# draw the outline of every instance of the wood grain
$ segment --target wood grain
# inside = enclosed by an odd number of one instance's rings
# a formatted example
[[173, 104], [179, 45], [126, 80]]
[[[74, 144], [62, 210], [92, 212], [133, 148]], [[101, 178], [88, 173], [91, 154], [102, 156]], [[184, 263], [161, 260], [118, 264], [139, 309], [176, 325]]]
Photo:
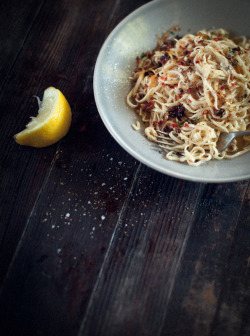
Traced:
[[8, 75], [15, 63], [25, 43], [25, 41], [40, 10], [44, 2], [45, 1], [31, 0], [26, 1], [6, 0], [2, 0], [0, 4], [1, 19], [0, 24], [0, 39], [1, 43], [0, 58], [0, 91], [2, 90], [3, 86]]
[[[203, 184], [184, 181], [158, 173], [140, 163], [124, 151], [110, 135], [102, 123], [95, 105], [92, 85], [94, 65], [101, 46], [112, 29], [128, 14], [148, 1], [137, 0], [119, 1], [53, 0], [19, 2], [12, 0], [1, 2], [0, 38], [3, 47], [0, 53], [0, 103], [1, 109], [0, 186], [0, 335], [113, 336], [199, 335], [205, 336], [250, 335], [249, 313], [250, 195], [249, 181], [225, 184]], [[17, 146], [12, 135], [21, 130], [31, 115], [36, 115], [37, 105], [33, 95], [41, 96], [45, 88], [51, 85], [61, 89], [71, 105], [73, 116], [70, 132], [59, 144], [40, 150]]]
[[[37, 101], [31, 96], [36, 95], [41, 97], [44, 89], [51, 85], [61, 89], [70, 103], [73, 113], [73, 123], [68, 139], [68, 146], [81, 146], [87, 148], [88, 144], [82, 145], [86, 138], [80, 130], [87, 124], [90, 131], [91, 127], [96, 130], [104, 127], [99, 118], [95, 107], [92, 89], [93, 70], [97, 54], [105, 38], [112, 26], [115, 11], [112, 0], [101, 4], [98, 0], [87, 5], [80, 1], [71, 1], [70, 6], [67, 1], [60, 2], [60, 12], [57, 2], [47, 1], [41, 9], [35, 20], [31, 22], [20, 12], [21, 27], [28, 21], [27, 27], [23, 33], [24, 41], [21, 50], [16, 50], [18, 57], [13, 66], [10, 78], [6, 81], [4, 90], [0, 95], [1, 107], [5, 112], [0, 115], [0, 121], [3, 126], [2, 132], [1, 169], [4, 173], [4, 177], [1, 181], [1, 216], [3, 223], [0, 229], [0, 266], [0, 279], [3, 279], [14, 252], [34, 206], [34, 201], [39, 194], [45, 180], [50, 173], [51, 166], [57, 151], [57, 145], [39, 151], [28, 148], [20, 148], [13, 140], [13, 135], [17, 132], [22, 130], [31, 116], [37, 113]], [[86, 131], [89, 141], [95, 141], [95, 132]], [[19, 8], [20, 4], [16, 1], [12, 7]], [[98, 127], [93, 126], [93, 122], [99, 122]], [[87, 30], [89, 21], [92, 28]], [[18, 224], [14, 221], [18, 216]], [[105, 6], [106, 16], [103, 16]], [[33, 7], [37, 4], [32, 1]], [[34, 12], [32, 5], [30, 10]], [[118, 3], [115, 8], [119, 9]], [[75, 149], [71, 147], [70, 151]]]
[[[154, 198], [158, 207], [154, 210], [150, 207], [152, 221], [144, 227], [140, 209], [137, 213], [129, 208], [123, 228], [132, 215], [137, 219], [130, 222], [134, 233], [129, 234], [128, 242], [122, 234], [118, 239], [106, 267], [106, 272], [98, 285], [82, 325], [82, 335], [107, 335], [106, 330], [112, 335], [120, 334], [129, 335], [209, 335], [211, 325], [216, 312], [218, 290], [222, 285], [221, 280], [224, 270], [223, 266], [227, 261], [233, 240], [232, 235], [237, 225], [242, 199], [248, 183], [229, 185], [210, 185], [185, 184], [181, 186], [180, 181], [168, 181], [168, 183], [158, 183], [157, 188], [161, 193], [159, 198], [147, 187], [147, 195], [143, 194], [144, 203], [147, 198]], [[212, 218], [217, 209], [216, 201], [224, 204], [224, 220], [219, 223]], [[239, 198], [235, 200], [233, 207], [225, 202], [237, 191]], [[177, 192], [171, 200], [166, 193], [172, 186]], [[243, 296], [247, 301], [248, 291], [245, 287]], [[156, 177], [148, 176], [145, 179], [156, 181]], [[203, 203], [209, 203], [209, 209], [205, 208]], [[99, 321], [94, 323], [95, 316], [99, 316]], [[229, 316], [226, 323], [230, 322]]]

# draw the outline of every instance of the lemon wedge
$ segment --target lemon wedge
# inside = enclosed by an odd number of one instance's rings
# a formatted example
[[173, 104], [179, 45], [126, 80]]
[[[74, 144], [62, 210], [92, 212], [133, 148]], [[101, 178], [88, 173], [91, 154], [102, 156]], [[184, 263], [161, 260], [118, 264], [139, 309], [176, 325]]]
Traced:
[[18, 144], [28, 146], [37, 147], [39, 148], [48, 146], [53, 144], [57, 142], [66, 135], [70, 127], [72, 118], [71, 109], [68, 102], [60, 90], [56, 89], [53, 87], [48, 87], [44, 92], [43, 98], [41, 102], [39, 108], [37, 117], [31, 117], [32, 120], [26, 125], [26, 129], [13, 136]]

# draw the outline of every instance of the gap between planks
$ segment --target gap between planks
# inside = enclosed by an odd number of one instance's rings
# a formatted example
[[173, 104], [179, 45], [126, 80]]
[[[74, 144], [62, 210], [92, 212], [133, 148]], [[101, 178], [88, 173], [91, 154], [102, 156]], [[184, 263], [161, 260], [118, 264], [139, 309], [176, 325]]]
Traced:
[[5, 86], [5, 84], [8, 80], [17, 61], [21, 53], [28, 38], [34, 24], [41, 10], [45, 3], [45, 1], [43, 0], [35, 13], [32, 21], [28, 29], [27, 30], [26, 36], [24, 38], [21, 44], [20, 45], [19, 50], [16, 55], [16, 56], [11, 64], [7, 74], [6, 74], [5, 78], [2, 82], [0, 88], [0, 94], [1, 94]]
[[83, 319], [79, 329], [78, 336], [81, 336], [83, 332], [87, 317], [90, 310], [92, 306], [94, 296], [96, 292], [100, 282], [102, 275], [104, 269], [109, 256], [111, 250], [112, 244], [118, 231], [119, 226], [124, 213], [125, 213], [126, 208], [129, 200], [129, 198], [136, 182], [138, 180], [138, 176], [142, 166], [142, 162], [141, 164], [140, 162], [133, 176], [131, 184], [129, 188], [120, 213], [118, 218], [113, 232], [110, 240], [108, 248], [106, 253], [101, 267], [94, 287], [86, 310], [85, 315]]
[[0, 296], [1, 296], [6, 282], [8, 278], [9, 274], [16, 259], [23, 242], [26, 232], [29, 226], [30, 220], [33, 214], [41, 194], [46, 185], [51, 173], [55, 163], [57, 159], [57, 154], [58, 156], [61, 141], [60, 141], [57, 146], [55, 154], [51, 162], [50, 167], [46, 176], [45, 177], [41, 187], [34, 202], [34, 204], [30, 212], [30, 214], [24, 227], [24, 229], [18, 243], [14, 253], [12, 259], [6, 272], [6, 274], [2, 282], [2, 285], [0, 289]]

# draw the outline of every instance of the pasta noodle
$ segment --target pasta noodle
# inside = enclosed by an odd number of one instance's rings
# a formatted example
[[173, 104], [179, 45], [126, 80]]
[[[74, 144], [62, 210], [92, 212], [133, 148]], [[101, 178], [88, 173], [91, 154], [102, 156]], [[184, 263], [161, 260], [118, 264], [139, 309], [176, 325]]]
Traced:
[[145, 134], [149, 140], [156, 141], [156, 131], [160, 130], [166, 132], [171, 145], [163, 145], [167, 153], [166, 159], [182, 162], [186, 162], [190, 165], [195, 166], [212, 159], [228, 159], [236, 157], [250, 151], [250, 137], [245, 137], [240, 140], [234, 140], [230, 146], [223, 153], [218, 153], [216, 145], [220, 133], [244, 130], [249, 129], [250, 119], [250, 41], [245, 37], [230, 38], [228, 32], [223, 29], [206, 31], [201, 29], [196, 35], [188, 34], [182, 37], [178, 36], [178, 25], [158, 38], [157, 47], [152, 51], [148, 51], [137, 58], [137, 65], [133, 77], [133, 87], [127, 97], [127, 104], [134, 109], [146, 125]]

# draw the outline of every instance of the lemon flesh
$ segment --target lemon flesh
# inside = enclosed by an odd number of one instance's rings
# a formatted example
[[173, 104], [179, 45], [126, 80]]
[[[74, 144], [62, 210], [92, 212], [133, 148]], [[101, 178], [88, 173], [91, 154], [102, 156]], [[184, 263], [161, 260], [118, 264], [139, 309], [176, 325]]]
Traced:
[[32, 120], [26, 125], [26, 129], [19, 133], [14, 136], [15, 139], [18, 144], [26, 146], [38, 147], [39, 148], [48, 146], [53, 144], [57, 142], [66, 135], [70, 127], [72, 118], [71, 109], [66, 99], [60, 90], [56, 89], [52, 87], [48, 87], [44, 92], [43, 98], [37, 116], [31, 118]]

